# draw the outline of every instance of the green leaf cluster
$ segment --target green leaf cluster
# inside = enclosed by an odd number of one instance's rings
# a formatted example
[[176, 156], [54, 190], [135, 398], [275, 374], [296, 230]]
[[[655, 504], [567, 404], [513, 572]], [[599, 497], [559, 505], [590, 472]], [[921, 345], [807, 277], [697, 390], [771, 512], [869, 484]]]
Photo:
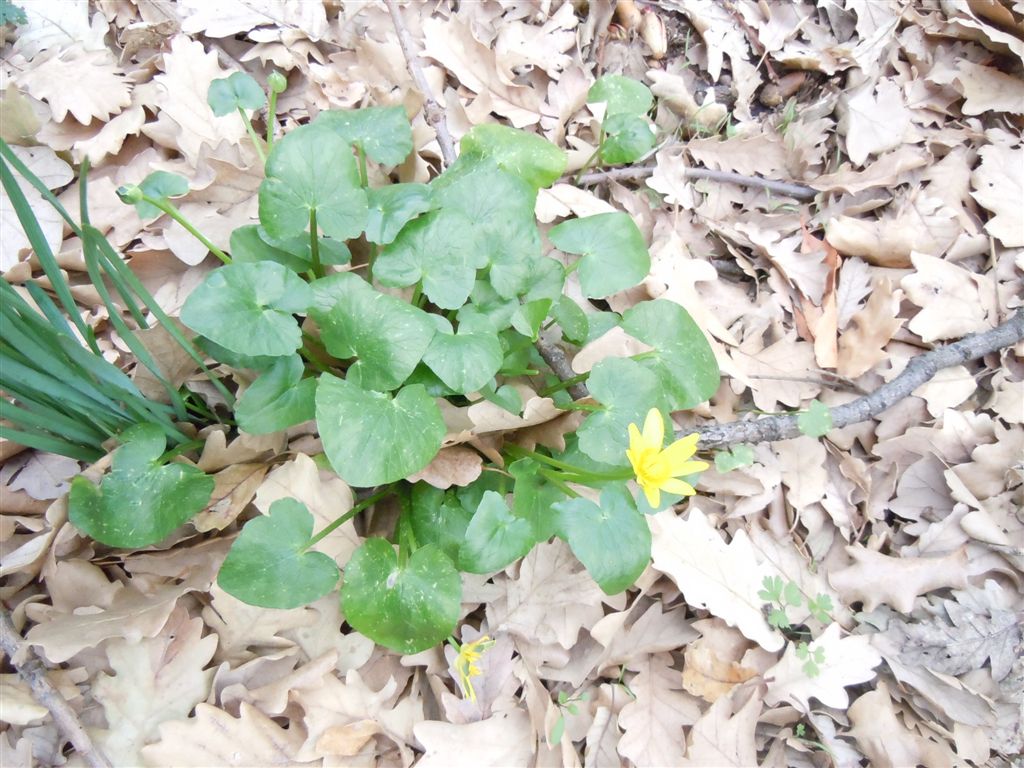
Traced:
[[633, 163], [638, 160], [655, 147], [655, 129], [647, 115], [653, 104], [653, 96], [650, 90], [640, 82], [618, 75], [605, 75], [597, 80], [588, 93], [588, 103], [605, 103], [605, 108], [599, 152], [600, 160], [604, 163], [612, 165]]

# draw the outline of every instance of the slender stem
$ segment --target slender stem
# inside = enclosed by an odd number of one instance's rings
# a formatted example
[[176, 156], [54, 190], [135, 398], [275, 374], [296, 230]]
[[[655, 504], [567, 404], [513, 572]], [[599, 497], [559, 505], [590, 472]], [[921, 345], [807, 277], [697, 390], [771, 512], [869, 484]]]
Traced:
[[369, 243], [369, 251], [367, 259], [367, 268], [368, 274], [372, 275], [373, 266], [379, 251], [379, 246], [374, 243]]
[[269, 95], [269, 101], [266, 122], [266, 142], [268, 155], [273, 150], [274, 134], [276, 126], [276, 105], [278, 92], [271, 88]]
[[563, 470], [578, 475], [584, 475], [589, 474], [586, 470], [569, 463], [557, 460], [537, 452], [515, 445], [508, 445], [505, 450], [513, 457], [524, 458], [528, 457], [540, 463], [546, 464], [557, 469]]
[[598, 146], [577, 173], [573, 183], [578, 185], [580, 179], [593, 165], [595, 161], [600, 155], [604, 143], [606, 139], [606, 134], [603, 127], [600, 129]]
[[227, 255], [200, 232], [185, 218], [175, 206], [165, 199], [158, 199], [143, 194], [143, 200], [151, 204], [168, 215], [199, 241], [212, 253], [225, 264], [229, 264], [233, 261]]
[[366, 154], [361, 142], [355, 144], [358, 158], [360, 181], [361, 185], [364, 189], [368, 187], [368, 176], [367, 169]]
[[247, 133], [252, 141], [253, 145], [257, 152], [262, 165], [266, 165], [266, 155], [261, 144], [261, 142], [252, 125], [251, 120], [243, 108], [239, 105], [238, 112], [241, 117]]
[[188, 452], [189, 451], [201, 448], [205, 445], [206, 439], [198, 439], [179, 444], [172, 449], [163, 454], [160, 460], [163, 464], [169, 462], [177, 456]]
[[573, 402], [561, 407], [567, 410], [576, 410], [590, 412], [599, 412], [605, 410], [604, 406], [593, 404], [589, 404]]
[[578, 498], [579, 494], [563, 481], [557, 472], [541, 469], [540, 474], [546, 478], [550, 483], [558, 488], [569, 497], [574, 498]]
[[349, 520], [381, 499], [393, 492], [393, 483], [389, 485], [355, 505], [347, 512], [342, 515], [319, 532], [308, 541], [303, 549], [308, 550], [335, 530]]
[[422, 287], [420, 282], [417, 282], [414, 287], [412, 296], [410, 300], [410, 304], [414, 306], [419, 307], [422, 296]]
[[550, 386], [541, 390], [539, 394], [543, 397], [547, 397], [557, 392], [568, 389], [573, 386], [584, 382], [589, 378], [590, 372], [585, 372], [567, 379], [562, 380], [558, 383]]
[[316, 208], [310, 208], [310, 248], [312, 263], [312, 271], [315, 277], [320, 278], [324, 276], [323, 268], [320, 261], [318, 233], [316, 214]]

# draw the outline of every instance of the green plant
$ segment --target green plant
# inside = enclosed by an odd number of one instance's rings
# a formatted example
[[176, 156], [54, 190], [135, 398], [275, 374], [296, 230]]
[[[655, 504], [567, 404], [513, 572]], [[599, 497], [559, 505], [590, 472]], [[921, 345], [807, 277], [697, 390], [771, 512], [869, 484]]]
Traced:
[[[368, 538], [346, 563], [340, 596], [348, 623], [380, 644], [411, 654], [448, 638], [459, 615], [461, 572], [488, 573], [502, 569], [553, 536], [562, 537], [609, 595], [629, 587], [650, 561], [650, 535], [643, 515], [667, 507], [689, 492], [702, 462], [689, 462], [695, 437], [661, 451], [666, 414], [698, 405], [717, 390], [720, 374], [705, 336], [681, 306], [665, 300], [645, 301], [622, 313], [586, 312], [563, 294], [570, 275], [586, 298], [601, 299], [634, 286], [647, 275], [651, 259], [633, 219], [621, 212], [568, 220], [548, 233], [568, 264], [544, 254], [534, 211], [537, 191], [561, 178], [567, 156], [542, 138], [503, 126], [478, 126], [464, 136], [460, 159], [430, 183], [368, 188], [367, 163], [398, 164], [412, 149], [412, 129], [401, 108], [328, 111], [272, 143], [259, 196], [259, 224], [234, 231], [229, 252], [218, 252], [169, 200], [188, 190], [186, 179], [158, 174], [118, 193], [144, 215], [166, 212], [201, 239], [224, 262], [187, 298], [180, 319], [199, 336], [195, 342], [225, 370], [244, 369], [251, 384], [233, 405], [238, 428], [256, 433], [275, 431], [315, 418], [327, 464], [352, 487], [368, 489], [362, 501], [314, 536], [312, 515], [298, 501], [284, 500], [245, 524], [220, 571], [219, 584], [240, 599], [266, 607], [293, 608], [335, 589], [342, 569], [312, 549], [325, 535], [384, 496], [395, 496], [400, 513], [391, 538]], [[448, 432], [439, 403], [448, 411], [489, 401], [517, 418], [526, 406], [517, 388], [527, 379], [562, 410], [585, 410], [587, 417], [561, 450], [499, 443], [476, 482], [446, 491], [404, 480], [435, 459]], [[608, 358], [569, 382], [559, 381], [533, 346], [544, 327], [570, 345], [581, 345], [617, 325], [650, 349], [631, 358]], [[598, 93], [610, 102], [610, 115], [629, 115], [641, 121], [651, 102], [646, 87], [605, 80]], [[174, 466], [127, 466], [119, 457], [99, 496], [121, 497], [138, 473], [163, 474]], [[252, 109], [258, 100], [244, 80], [229, 80], [215, 95], [222, 111]], [[565, 390], [573, 382], [586, 380], [595, 403], [575, 403]], [[102, 542], [120, 546], [123, 542], [98, 526], [82, 528]], [[150, 536], [166, 535], [166, 526], [182, 521], [161, 512]], [[580, 485], [596, 489], [600, 503], [579, 497]], [[643, 446], [629, 436], [639, 423], [646, 425]], [[638, 496], [628, 483], [635, 478], [646, 487]], [[148, 458], [159, 452], [148, 434]], [[110, 503], [103, 514], [116, 518], [120, 513]], [[167, 483], [194, 480], [187, 472]]]
[[[805, 596], [796, 583], [791, 581], [784, 582], [780, 576], [765, 576], [762, 582], [762, 588], [757, 595], [766, 602], [766, 618], [770, 624], [783, 632], [788, 638], [810, 635], [808, 631], [794, 629], [787, 614], [787, 607], [799, 608], [806, 601], [807, 612], [819, 623], [826, 624], [832, 621], [829, 612], [833, 610], [831, 599], [827, 594], [820, 594], [814, 597]], [[822, 647], [810, 648], [806, 641], [800, 641], [796, 647], [797, 658], [804, 661], [803, 670], [808, 677], [816, 677], [820, 672], [819, 665], [825, 661], [825, 651]]]
[[[3, 338], [0, 342], [0, 388], [8, 397], [0, 400], [0, 435], [22, 444], [92, 462], [105, 455], [104, 443], [138, 424], [149, 425], [177, 447], [191, 440], [178, 425], [196, 416], [196, 405], [167, 379], [134, 330], [148, 325], [141, 308], [146, 306], [173, 337], [202, 365], [203, 357], [184, 337], [104, 238], [91, 224], [83, 201], [80, 224], [4, 142], [0, 141], [0, 180], [57, 301], [32, 280], [26, 283], [27, 298], [14, 289], [5, 279], [0, 282], [0, 318], [3, 322]], [[113, 329], [164, 388], [167, 404], [145, 397], [129, 377], [102, 357], [92, 329], [82, 320], [66, 278], [41, 231], [35, 214], [14, 175], [18, 174], [58, 212], [81, 241], [87, 272], [108, 312]], [[87, 167], [80, 176], [80, 199], [85, 202]], [[230, 402], [231, 394], [215, 381]]]
[[605, 75], [597, 80], [588, 92], [588, 103], [604, 103], [605, 109], [598, 139], [598, 147], [579, 172], [580, 176], [597, 162], [613, 165], [632, 163], [644, 157], [655, 145], [655, 129], [647, 114], [653, 106], [653, 95], [647, 86], [634, 80], [618, 75]]
[[586, 693], [570, 696], [567, 692], [560, 690], [557, 695], [557, 705], [559, 710], [559, 714], [551, 731], [550, 738], [550, 743], [554, 745], [560, 744], [564, 734], [565, 724], [565, 712], [575, 716], [578, 712], [577, 702], [585, 702], [588, 697]]

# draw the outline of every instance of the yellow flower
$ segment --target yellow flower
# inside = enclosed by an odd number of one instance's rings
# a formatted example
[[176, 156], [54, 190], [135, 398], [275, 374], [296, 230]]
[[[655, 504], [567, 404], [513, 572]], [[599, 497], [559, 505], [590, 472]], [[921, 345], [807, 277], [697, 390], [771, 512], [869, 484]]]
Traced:
[[472, 702], [476, 703], [476, 694], [470, 678], [481, 675], [481, 670], [476, 664], [481, 658], [483, 653], [496, 643], [486, 635], [485, 635], [473, 641], [458, 645], [458, 655], [454, 663], [464, 697]]
[[702, 461], [689, 461], [696, 451], [699, 435], [694, 433], [680, 439], [663, 449], [664, 435], [664, 426], [660, 412], [653, 407], [647, 414], [642, 433], [634, 423], [629, 425], [629, 447], [626, 453], [637, 479], [651, 507], [656, 509], [660, 504], [660, 492], [664, 490], [669, 493], [687, 496], [693, 495], [697, 492], [691, 485], [677, 478], [707, 469], [710, 465]]

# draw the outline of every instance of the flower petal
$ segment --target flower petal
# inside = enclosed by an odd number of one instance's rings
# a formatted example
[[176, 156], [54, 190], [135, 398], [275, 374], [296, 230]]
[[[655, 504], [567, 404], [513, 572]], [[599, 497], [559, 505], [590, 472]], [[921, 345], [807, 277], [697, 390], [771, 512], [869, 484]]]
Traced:
[[699, 438], [699, 434], [693, 433], [675, 441], [662, 451], [662, 457], [672, 469], [672, 475], [683, 474], [674, 468], [680, 465], [694, 455]]
[[696, 491], [691, 485], [682, 480], [673, 478], [666, 481], [661, 484], [661, 489], [669, 493], [686, 496], [690, 496], [695, 495]]
[[652, 509], [657, 509], [660, 505], [660, 490], [656, 485], [643, 484], [641, 486], [648, 502]]
[[643, 439], [650, 445], [660, 450], [664, 441], [664, 423], [660, 411], [656, 408], [651, 408], [646, 417], [643, 429]]

